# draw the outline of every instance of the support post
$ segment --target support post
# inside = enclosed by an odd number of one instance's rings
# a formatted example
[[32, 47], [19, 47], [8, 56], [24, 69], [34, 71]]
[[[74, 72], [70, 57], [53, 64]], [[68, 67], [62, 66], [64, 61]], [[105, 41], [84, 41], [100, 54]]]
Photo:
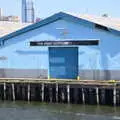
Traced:
[[14, 83], [12, 83], [12, 93], [13, 101], [15, 101], [15, 92]]
[[70, 102], [70, 85], [67, 85], [67, 100], [69, 104]]
[[98, 106], [99, 104], [99, 90], [97, 86], [96, 91], [96, 99]]
[[84, 105], [85, 103], [85, 99], [84, 88], [82, 88], [82, 99]]
[[6, 100], [6, 83], [4, 83], [4, 100]]
[[44, 83], [42, 83], [42, 102], [44, 102]]
[[28, 96], [28, 103], [30, 100], [30, 84], [28, 84], [28, 93], [27, 98]]
[[114, 87], [113, 92], [113, 101], [115, 107], [116, 105], [116, 87]]
[[56, 84], [56, 102], [58, 102], [58, 84]]
[[53, 100], [52, 96], [53, 98], [52, 93], [52, 86], [49, 86], [49, 94], [51, 104]]

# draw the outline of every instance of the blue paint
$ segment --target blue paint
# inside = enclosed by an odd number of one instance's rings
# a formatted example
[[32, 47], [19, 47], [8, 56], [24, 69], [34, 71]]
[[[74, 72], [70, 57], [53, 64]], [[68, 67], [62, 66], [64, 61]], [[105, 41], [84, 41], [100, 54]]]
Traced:
[[[58, 12], [60, 13], [54, 14], [54, 15], [43, 20], [39, 22], [32, 25], [26, 27], [22, 29], [7, 35], [1, 38], [0, 39], [2, 41], [7, 40], [20, 35], [25, 33], [36, 29], [40, 27], [42, 27], [46, 25], [50, 24], [58, 20], [61, 20], [62, 19], [78, 23], [79, 24], [83, 24], [87, 26], [93, 27], [94, 25], [94, 23], [90, 21], [85, 20], [71, 15], [63, 12]], [[111, 34], [113, 30], [113, 33], [118, 34], [120, 35], [120, 31], [112, 29], [113, 28], [109, 28], [111, 29]]]
[[46, 51], [28, 51], [16, 50], [16, 54], [17, 53], [20, 55], [37, 55], [44, 54], [48, 54], [48, 52]]
[[[12, 34], [16, 34], [17, 33], [12, 33], [10, 38], [8, 37], [1, 38], [1, 41], [5, 39], [4, 46], [1, 47], [0, 52], [0, 56], [4, 56], [8, 58], [8, 59], [4, 61], [0, 60], [0, 68], [8, 68], [27, 69], [47, 69], [50, 74], [49, 67], [49, 54], [48, 47], [42, 47], [36, 46], [38, 47], [32, 47], [29, 45], [30, 41], [34, 41], [53, 40], [57, 41], [58, 40], [71, 40], [69, 39], [76, 40], [81, 40], [98, 39], [100, 42], [98, 46], [79, 46], [78, 49], [78, 66], [79, 71], [82, 70], [120, 70], [120, 51], [119, 47], [120, 43], [120, 36], [117, 34], [113, 34], [110, 32], [108, 32], [101, 30], [95, 28], [93, 23], [90, 23], [83, 20], [84, 21], [77, 19], [79, 18], [69, 17], [65, 17], [69, 15], [63, 14], [61, 13], [60, 17], [59, 14], [55, 15], [56, 16], [56, 20], [50, 20], [53, 22], [48, 21], [49, 18], [44, 21], [46, 21], [45, 23], [47, 24], [37, 23], [35, 25], [38, 28], [35, 28], [32, 26], [34, 29], [30, 29], [31, 27], [25, 28], [30, 30], [18, 35], [12, 36]], [[64, 67], [59, 68], [64, 72]], [[67, 34], [63, 34], [64, 30], [68, 33]], [[64, 58], [59, 61], [64, 62]], [[57, 19], [59, 15], [60, 19]], [[58, 29], [60, 28], [65, 28], [63, 29]], [[42, 26], [39, 25], [42, 24]], [[61, 16], [64, 15], [66, 16]], [[5, 40], [8, 39], [10, 40]]]
[[78, 48], [76, 47], [50, 47], [49, 50], [49, 70], [50, 68], [49, 74], [51, 78], [67, 79], [76, 79], [78, 75]]

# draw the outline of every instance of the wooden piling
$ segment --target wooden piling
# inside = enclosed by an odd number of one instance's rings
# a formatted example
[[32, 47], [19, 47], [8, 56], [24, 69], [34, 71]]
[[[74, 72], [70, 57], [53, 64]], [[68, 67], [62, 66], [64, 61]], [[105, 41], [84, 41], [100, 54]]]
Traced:
[[42, 102], [44, 102], [44, 83], [42, 83]]
[[101, 99], [100, 103], [101, 105], [105, 105], [106, 103], [106, 89], [102, 88], [99, 90], [101, 91], [100, 98]]
[[97, 86], [96, 88], [96, 97], [97, 105], [99, 105], [99, 90]]
[[52, 96], [53, 98], [52, 93], [52, 86], [49, 86], [49, 94], [51, 104], [53, 100]]
[[115, 107], [116, 105], [116, 87], [114, 87], [113, 92], [113, 103]]
[[70, 103], [70, 85], [67, 85], [67, 102]]
[[64, 103], [65, 101], [65, 86], [61, 86], [61, 100], [63, 101], [60, 101]]
[[12, 83], [12, 93], [13, 101], [15, 101], [15, 92], [14, 83]]
[[6, 100], [6, 83], [4, 83], [4, 100]]
[[58, 102], [58, 84], [56, 84], [56, 102]]
[[28, 103], [30, 100], [30, 84], [28, 84], [28, 88], [27, 92], [28, 91], [27, 97], [28, 99]]
[[84, 105], [85, 103], [85, 97], [84, 88], [82, 88], [82, 99]]

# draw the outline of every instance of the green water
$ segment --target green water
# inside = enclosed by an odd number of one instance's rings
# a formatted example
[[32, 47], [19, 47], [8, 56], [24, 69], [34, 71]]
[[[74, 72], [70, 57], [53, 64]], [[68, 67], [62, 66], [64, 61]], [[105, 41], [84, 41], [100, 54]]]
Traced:
[[79, 105], [75, 105], [57, 104], [48, 104], [36, 102], [26, 103], [28, 102], [0, 102], [0, 120], [120, 120], [120, 107], [114, 108], [116, 107], [99, 106], [95, 106]]

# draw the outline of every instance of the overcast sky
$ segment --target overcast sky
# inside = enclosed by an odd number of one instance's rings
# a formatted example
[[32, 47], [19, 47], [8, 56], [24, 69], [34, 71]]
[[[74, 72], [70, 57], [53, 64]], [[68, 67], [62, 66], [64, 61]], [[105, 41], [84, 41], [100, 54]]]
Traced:
[[[35, 2], [35, 13], [36, 17], [44, 18], [60, 11], [73, 12], [73, 13], [88, 14], [98, 15], [98, 16], [103, 14], [106, 13], [110, 16], [113, 17], [119, 17], [120, 19], [120, 0], [34, 0]], [[4, 9], [3, 10], [4, 15], [14, 15], [21, 16], [21, 1], [23, 0], [0, 0], [0, 8]]]

